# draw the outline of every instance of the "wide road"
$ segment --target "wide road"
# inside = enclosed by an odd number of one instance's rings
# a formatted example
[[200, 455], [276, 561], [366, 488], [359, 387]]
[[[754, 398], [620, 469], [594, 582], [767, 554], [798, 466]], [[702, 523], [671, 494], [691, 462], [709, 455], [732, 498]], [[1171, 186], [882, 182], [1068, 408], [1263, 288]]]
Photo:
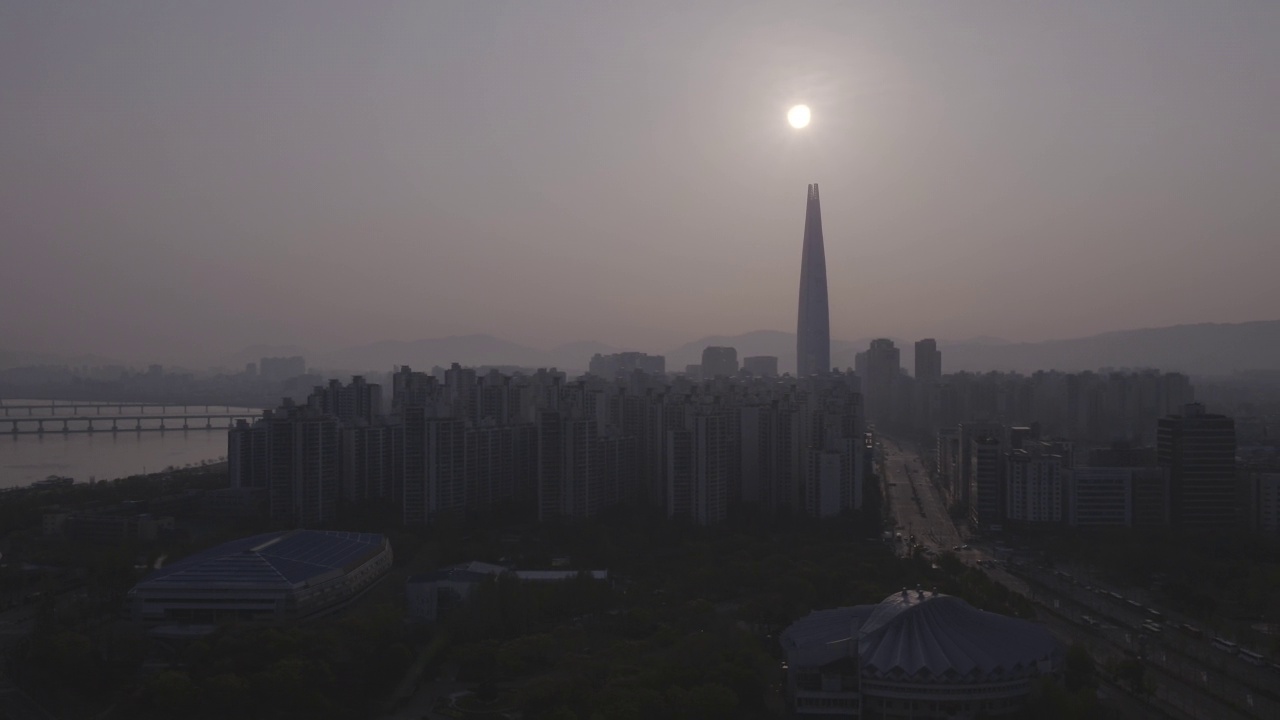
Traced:
[[[892, 438], [882, 436], [880, 450], [887, 502], [895, 524], [895, 532], [900, 533], [905, 541], [914, 535], [917, 543], [937, 551], [950, 550], [964, 543], [955, 525], [949, 518], [945, 504], [932, 485], [929, 471], [917, 453], [911, 451]], [[910, 554], [910, 543], [898, 543], [900, 554]]]
[[[1141, 625], [1141, 612], [1125, 617], [1132, 609], [1122, 604], [1105, 614], [1094, 601], [1098, 594], [1060, 580], [1048, 569], [1022, 568], [1017, 572], [1030, 578], [1017, 577], [998, 564], [993, 549], [984, 544], [966, 545], [965, 535], [950, 519], [940, 492], [935, 488], [919, 449], [890, 437], [879, 436], [879, 458], [889, 509], [903, 541], [897, 544], [901, 555], [911, 553], [910, 537], [925, 548], [940, 552], [963, 548], [955, 554], [968, 565], [982, 564], [989, 577], [1038, 602], [1044, 609], [1038, 612], [1039, 620], [1064, 642], [1086, 644], [1099, 662], [1144, 654], [1155, 703], [1171, 718], [1222, 718], [1279, 717], [1270, 713], [1280, 709], [1262, 683], [1249, 682], [1261, 680], [1266, 670], [1251, 667], [1244, 673], [1243, 663], [1233, 657], [1232, 673], [1218, 663], [1205, 662], [1184, 647], [1161, 649], [1161, 641], [1173, 643], [1175, 637], [1144, 638], [1140, 641], [1136, 632], [1126, 633], [1123, 624]], [[1100, 630], [1086, 626], [1081, 616], [1089, 613], [1118, 620], [1111, 628]], [[1114, 689], [1108, 698], [1136, 706], [1131, 697], [1120, 698]], [[1137, 706], [1125, 711], [1136, 714]]]

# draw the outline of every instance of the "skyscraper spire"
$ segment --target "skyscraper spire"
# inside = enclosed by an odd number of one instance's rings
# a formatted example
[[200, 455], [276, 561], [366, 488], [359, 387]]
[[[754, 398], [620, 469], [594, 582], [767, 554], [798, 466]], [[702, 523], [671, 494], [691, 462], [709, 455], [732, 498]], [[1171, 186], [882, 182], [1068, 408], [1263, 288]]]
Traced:
[[813, 374], [825, 373], [831, 370], [830, 358], [829, 313], [824, 247], [818, 186], [815, 182], [808, 187], [799, 294], [797, 338], [797, 377], [806, 377]]

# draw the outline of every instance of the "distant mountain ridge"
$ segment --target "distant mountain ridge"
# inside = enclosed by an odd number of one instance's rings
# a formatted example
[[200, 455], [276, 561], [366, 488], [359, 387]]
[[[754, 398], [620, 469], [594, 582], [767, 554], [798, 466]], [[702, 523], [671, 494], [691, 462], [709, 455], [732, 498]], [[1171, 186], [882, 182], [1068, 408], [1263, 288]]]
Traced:
[[1150, 367], [1196, 375], [1222, 375], [1243, 371], [1280, 369], [1280, 320], [1238, 323], [1206, 323], [1110, 332], [1081, 338], [1028, 343], [1010, 343], [999, 345], [965, 344], [942, 346], [944, 372], [959, 371], [1016, 370], [1023, 373], [1052, 369], [1067, 371], [1095, 370], [1107, 367]]
[[[1038, 342], [1009, 342], [987, 336], [956, 342], [940, 341], [944, 372], [1007, 370], [1029, 373], [1039, 370], [1074, 371], [1150, 367], [1196, 375], [1222, 375], [1247, 371], [1280, 371], [1280, 320], [1235, 323], [1206, 323], [1108, 332], [1086, 337]], [[217, 364], [236, 370], [265, 356], [304, 355], [309, 366], [325, 371], [387, 371], [400, 364], [426, 370], [456, 362], [469, 366], [504, 365], [531, 367], [555, 367], [572, 372], [586, 370], [592, 354], [617, 352], [622, 349], [595, 341], [570, 342], [545, 351], [483, 333], [406, 341], [388, 340], [326, 352], [312, 353], [293, 345], [257, 345], [217, 358]], [[661, 352], [666, 357], [668, 370], [681, 371], [686, 365], [700, 363], [703, 348], [713, 345], [735, 346], [740, 358], [755, 355], [776, 355], [783, 372], [794, 372], [795, 333], [773, 330], [760, 330], [734, 335], [713, 335]], [[70, 366], [100, 366], [118, 363], [91, 355], [66, 356], [0, 350], [0, 369], [39, 365]], [[854, 366], [854, 355], [869, 345], [871, 337], [854, 341], [832, 340], [832, 365], [841, 368]], [[891, 337], [901, 350], [902, 367], [912, 369], [914, 341]]]
[[117, 360], [87, 353], [71, 355], [63, 355], [52, 353], [13, 351], [0, 349], [0, 369], [7, 369], [20, 367], [43, 366], [77, 367], [86, 366], [92, 367], [117, 366], [129, 366]]

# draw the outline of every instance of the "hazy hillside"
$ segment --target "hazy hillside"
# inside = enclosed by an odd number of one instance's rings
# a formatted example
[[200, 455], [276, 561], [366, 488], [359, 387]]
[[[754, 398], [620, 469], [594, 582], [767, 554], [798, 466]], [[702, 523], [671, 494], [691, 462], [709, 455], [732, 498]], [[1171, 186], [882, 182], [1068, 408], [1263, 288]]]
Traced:
[[212, 367], [220, 367], [233, 372], [243, 370], [247, 363], [259, 363], [262, 357], [280, 357], [303, 356], [309, 363], [313, 359], [308, 351], [301, 347], [293, 345], [277, 345], [257, 344], [218, 358], [212, 363]]
[[[1014, 370], [1025, 373], [1051, 369], [1067, 371], [1094, 370], [1107, 367], [1153, 367], [1196, 375], [1221, 375], [1250, 370], [1280, 370], [1280, 320], [1229, 324], [1200, 324], [1112, 332], [1088, 337], [1031, 343], [1013, 343], [991, 338], [978, 338], [956, 343], [941, 342], [944, 372], [966, 371]], [[314, 355], [296, 346], [257, 345], [218, 359], [221, 365], [235, 370], [264, 356], [305, 355], [309, 367], [337, 371], [386, 371], [403, 363], [424, 370], [457, 362], [467, 365], [514, 365], [528, 367], [555, 367], [572, 372], [586, 370], [592, 354], [616, 352], [620, 349], [594, 341], [571, 342], [546, 351], [482, 334], [405, 341], [383, 341]], [[730, 336], [708, 336], [665, 352], [668, 370], [681, 371], [686, 365], [700, 363], [703, 349], [711, 344], [736, 347], [740, 358], [753, 355], [777, 355], [782, 372], [794, 371], [795, 335], [789, 331], [763, 330]], [[86, 355], [76, 357], [0, 351], [0, 368], [36, 365], [105, 365], [111, 361]], [[832, 365], [838, 368], [853, 367], [855, 353], [867, 349], [870, 337], [854, 341], [832, 340]], [[909, 370], [913, 367], [913, 340], [893, 339], [901, 351], [901, 365]]]
[[545, 354], [541, 351], [485, 334], [476, 334], [406, 341], [387, 340], [321, 354], [313, 359], [308, 357], [308, 365], [321, 368], [338, 368], [355, 371], [379, 370], [387, 371], [398, 365], [408, 365], [428, 372], [435, 364], [446, 367], [455, 362], [465, 365], [538, 365]]
[[1015, 370], [1028, 373], [1039, 369], [1055, 369], [1067, 371], [1094, 370], [1105, 367], [1153, 367], [1196, 375], [1217, 375], [1246, 370], [1280, 369], [1280, 321], [1260, 321], [1235, 324], [1199, 324], [1112, 332], [1083, 338], [1030, 343], [1012, 343], [999, 345], [963, 344], [942, 347], [944, 371]]
[[94, 367], [111, 366], [115, 365], [128, 366], [120, 361], [91, 354], [62, 355], [49, 353], [14, 351], [0, 349], [0, 369], [40, 366], [77, 367], [85, 366]]

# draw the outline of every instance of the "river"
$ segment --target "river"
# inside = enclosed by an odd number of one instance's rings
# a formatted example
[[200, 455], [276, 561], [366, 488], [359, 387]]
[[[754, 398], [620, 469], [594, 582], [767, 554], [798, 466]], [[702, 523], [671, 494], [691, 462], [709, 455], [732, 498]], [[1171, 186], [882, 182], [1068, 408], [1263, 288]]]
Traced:
[[[219, 406], [176, 406], [118, 407], [81, 405], [75, 408], [70, 401], [6, 399], [0, 404], [0, 488], [27, 485], [53, 475], [73, 478], [77, 482], [109, 479], [220, 460], [227, 454], [227, 425], [231, 418], [220, 417], [208, 420], [190, 416], [239, 414], [245, 417], [259, 417], [262, 410]], [[62, 432], [62, 418], [81, 418], [92, 417], [96, 432]], [[44, 434], [27, 434], [37, 426], [32, 418], [46, 418]], [[84, 420], [69, 420], [68, 430], [83, 430], [89, 425]], [[22, 420], [18, 435], [12, 432], [12, 419]], [[156, 431], [162, 418], [167, 418], [165, 432]], [[117, 432], [110, 431], [114, 418], [129, 418], [116, 420]], [[182, 430], [183, 416], [192, 429]], [[34, 409], [20, 409], [16, 406], [40, 405]], [[135, 431], [139, 425], [149, 430]], [[205, 429], [210, 422], [215, 428]]]

